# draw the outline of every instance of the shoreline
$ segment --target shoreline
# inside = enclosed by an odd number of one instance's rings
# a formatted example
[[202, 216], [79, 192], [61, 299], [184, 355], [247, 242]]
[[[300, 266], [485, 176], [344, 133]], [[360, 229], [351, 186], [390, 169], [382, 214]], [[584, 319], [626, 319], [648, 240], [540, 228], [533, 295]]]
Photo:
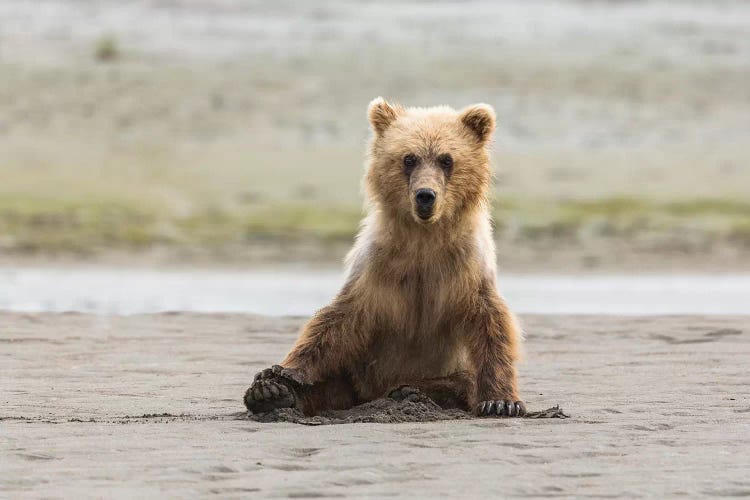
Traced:
[[[506, 273], [543, 274], [569, 274], [592, 275], [614, 273], [662, 274], [743, 273], [750, 272], [750, 248], [717, 243], [702, 251], [692, 251], [643, 248], [624, 240], [614, 240], [605, 242], [599, 241], [589, 245], [567, 245], [563, 242], [551, 241], [535, 245], [520, 243], [496, 242], [498, 269]], [[312, 240], [301, 244], [267, 241], [261, 244], [235, 245], [219, 251], [202, 248], [157, 247], [145, 250], [106, 249], [92, 250], [88, 253], [29, 253], [0, 252], [0, 267], [86, 267], [101, 268], [116, 267], [136, 269], [173, 270], [189, 269], [212, 270], [266, 269], [270, 268], [344, 270], [344, 257], [353, 244], [353, 240], [336, 243], [322, 243]]]

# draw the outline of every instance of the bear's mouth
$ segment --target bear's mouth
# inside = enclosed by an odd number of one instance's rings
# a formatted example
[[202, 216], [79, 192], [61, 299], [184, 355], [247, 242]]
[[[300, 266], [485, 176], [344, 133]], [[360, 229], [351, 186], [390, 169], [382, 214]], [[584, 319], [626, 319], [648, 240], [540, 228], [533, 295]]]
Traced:
[[425, 223], [430, 222], [434, 215], [434, 210], [430, 209], [421, 209], [417, 208], [415, 211], [419, 222]]
[[418, 218], [424, 221], [428, 220], [432, 217], [433, 213], [432, 211], [423, 211], [417, 210], [417, 214]]

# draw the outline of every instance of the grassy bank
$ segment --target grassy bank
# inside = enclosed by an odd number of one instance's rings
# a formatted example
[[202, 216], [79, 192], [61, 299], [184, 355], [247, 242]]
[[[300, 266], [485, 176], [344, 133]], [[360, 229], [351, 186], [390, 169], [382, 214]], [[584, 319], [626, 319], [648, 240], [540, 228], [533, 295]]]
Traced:
[[[354, 237], [362, 212], [358, 206], [315, 203], [277, 203], [228, 208], [208, 206], [181, 213], [161, 206], [110, 199], [76, 201], [0, 196], [0, 247], [5, 254], [34, 255], [93, 255], [109, 251], [146, 251], [157, 247], [177, 250], [225, 253], [229, 249], [271, 242], [320, 246], [347, 244]], [[750, 253], [750, 202], [718, 199], [697, 199], [664, 202], [621, 197], [591, 200], [541, 201], [498, 199], [493, 205], [497, 240], [522, 244], [551, 244], [584, 245], [597, 240], [622, 241], [623, 245], [641, 244], [693, 252], [708, 251], [714, 243], [725, 243]]]

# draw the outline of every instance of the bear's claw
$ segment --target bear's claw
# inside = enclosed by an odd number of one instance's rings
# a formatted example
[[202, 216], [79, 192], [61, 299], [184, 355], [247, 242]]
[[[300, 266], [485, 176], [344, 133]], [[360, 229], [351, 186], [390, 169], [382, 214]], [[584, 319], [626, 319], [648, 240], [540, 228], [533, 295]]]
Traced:
[[289, 368], [285, 368], [279, 365], [274, 365], [271, 367], [263, 370], [257, 373], [254, 378], [254, 382], [265, 379], [282, 379], [297, 385], [305, 385], [304, 376], [299, 370]]
[[523, 401], [517, 401], [495, 400], [481, 401], [477, 406], [475, 412], [479, 416], [493, 416], [516, 417], [521, 417], [526, 415], [526, 408]]

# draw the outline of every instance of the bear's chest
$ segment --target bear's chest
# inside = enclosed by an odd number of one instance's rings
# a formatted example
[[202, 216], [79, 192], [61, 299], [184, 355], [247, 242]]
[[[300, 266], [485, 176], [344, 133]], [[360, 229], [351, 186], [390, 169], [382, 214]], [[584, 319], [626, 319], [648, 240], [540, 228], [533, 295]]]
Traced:
[[355, 378], [362, 381], [360, 387], [370, 387], [377, 392], [408, 380], [446, 376], [464, 368], [466, 357], [464, 324], [466, 315], [474, 306], [479, 287], [478, 274], [469, 266], [449, 268], [430, 265], [409, 266], [391, 260], [392, 267], [385, 265], [376, 267], [378, 273], [367, 273], [361, 283], [367, 283], [359, 288], [366, 317], [372, 320], [368, 322], [370, 343], [364, 351], [364, 356], [355, 372]]
[[412, 342], [419, 342], [422, 337], [434, 338], [443, 334], [455, 323], [460, 321], [479, 286], [471, 278], [460, 273], [443, 274], [432, 270], [419, 269], [404, 271], [389, 278], [381, 275], [380, 279], [371, 281], [368, 287], [369, 300], [365, 303], [369, 315], [377, 319], [378, 328], [387, 331], [400, 332], [400, 336]]
[[371, 363], [392, 365], [415, 371], [414, 375], [425, 374], [436, 376], [436, 372], [443, 372], [442, 367], [455, 364], [454, 359], [464, 336], [461, 329], [467, 309], [471, 307], [471, 298], [475, 287], [468, 277], [457, 275], [450, 276], [421, 271], [404, 273], [398, 280], [382, 280], [374, 290], [375, 295], [367, 302], [368, 316], [374, 318], [370, 349], [366, 349]]

